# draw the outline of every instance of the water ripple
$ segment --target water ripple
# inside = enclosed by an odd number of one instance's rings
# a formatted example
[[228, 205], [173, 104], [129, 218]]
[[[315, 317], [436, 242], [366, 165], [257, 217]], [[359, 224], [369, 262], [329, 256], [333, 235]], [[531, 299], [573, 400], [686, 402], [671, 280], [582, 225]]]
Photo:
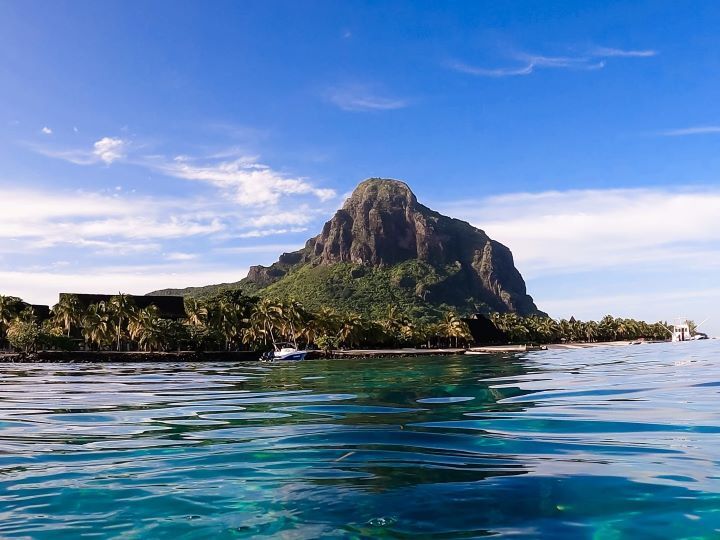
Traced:
[[711, 342], [539, 352], [513, 356], [311, 361], [285, 366], [246, 364], [89, 365], [85, 364], [3, 365], [0, 374], [0, 537], [50, 538], [93, 536], [104, 538], [166, 538], [475, 537], [489, 534], [544, 538], [667, 538], [714, 537], [720, 529], [720, 416], [716, 411], [720, 391], [719, 344]]

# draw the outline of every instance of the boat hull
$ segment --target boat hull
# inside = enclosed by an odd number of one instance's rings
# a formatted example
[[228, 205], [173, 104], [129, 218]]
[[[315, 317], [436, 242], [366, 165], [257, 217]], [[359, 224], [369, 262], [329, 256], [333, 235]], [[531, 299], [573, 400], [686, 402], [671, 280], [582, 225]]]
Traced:
[[273, 360], [282, 361], [299, 361], [304, 360], [306, 355], [306, 351], [293, 351], [295, 352], [281, 353], [275, 353], [273, 356]]

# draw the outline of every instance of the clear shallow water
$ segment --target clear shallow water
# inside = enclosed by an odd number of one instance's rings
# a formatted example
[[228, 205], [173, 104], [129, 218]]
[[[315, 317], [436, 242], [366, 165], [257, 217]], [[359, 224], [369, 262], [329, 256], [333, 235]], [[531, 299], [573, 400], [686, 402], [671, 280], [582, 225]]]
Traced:
[[534, 538], [720, 538], [720, 342], [707, 342], [539, 352], [510, 356], [315, 361], [279, 366], [250, 364], [100, 365], [76, 364], [0, 365], [0, 538], [237, 538], [400, 537], [463, 538], [494, 534]]

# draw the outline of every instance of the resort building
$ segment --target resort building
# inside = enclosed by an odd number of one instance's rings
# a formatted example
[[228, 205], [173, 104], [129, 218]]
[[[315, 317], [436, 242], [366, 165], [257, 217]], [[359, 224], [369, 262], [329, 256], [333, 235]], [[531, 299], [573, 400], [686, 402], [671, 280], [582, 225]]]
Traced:
[[[184, 300], [182, 296], [169, 296], [159, 295], [155, 296], [133, 295], [126, 295], [131, 299], [135, 306], [142, 309], [154, 304], [160, 311], [161, 318], [176, 320], [185, 317]], [[85, 310], [91, 305], [103, 302], [107, 303], [115, 295], [97, 294], [60, 293], [59, 300], [62, 300], [64, 296], [72, 295], [78, 298], [81, 308]]]

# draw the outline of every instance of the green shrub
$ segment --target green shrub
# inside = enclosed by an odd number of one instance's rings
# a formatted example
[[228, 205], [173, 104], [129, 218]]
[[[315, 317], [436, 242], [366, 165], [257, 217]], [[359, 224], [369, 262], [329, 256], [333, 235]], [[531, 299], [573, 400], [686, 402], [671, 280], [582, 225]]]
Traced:
[[10, 324], [7, 333], [7, 338], [11, 346], [16, 349], [28, 353], [36, 350], [40, 340], [41, 334], [40, 328], [34, 320], [25, 320], [17, 319]]

